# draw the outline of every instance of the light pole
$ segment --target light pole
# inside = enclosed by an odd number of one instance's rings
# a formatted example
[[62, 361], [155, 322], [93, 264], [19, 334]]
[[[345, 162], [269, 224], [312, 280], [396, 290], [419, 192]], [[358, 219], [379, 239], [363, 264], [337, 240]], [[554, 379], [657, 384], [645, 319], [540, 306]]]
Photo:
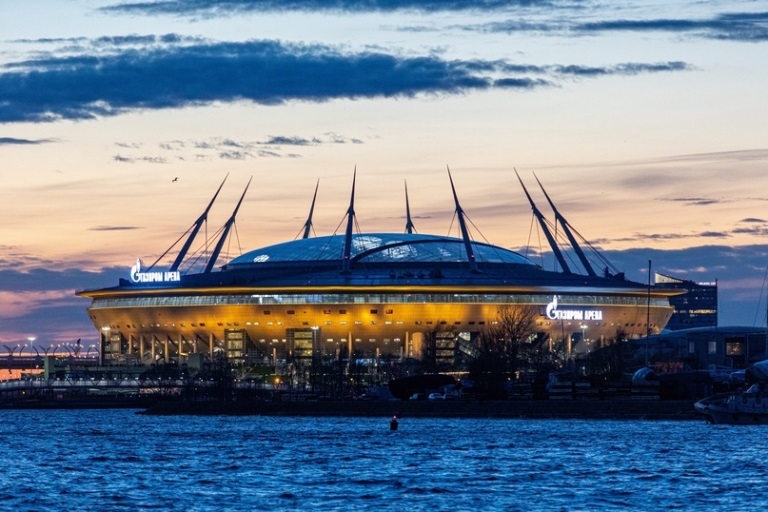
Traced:
[[31, 336], [27, 338], [29, 342], [29, 347], [33, 350], [35, 351], [37, 357], [41, 357], [40, 356], [38, 349], [34, 346], [34, 343], [37, 337]]

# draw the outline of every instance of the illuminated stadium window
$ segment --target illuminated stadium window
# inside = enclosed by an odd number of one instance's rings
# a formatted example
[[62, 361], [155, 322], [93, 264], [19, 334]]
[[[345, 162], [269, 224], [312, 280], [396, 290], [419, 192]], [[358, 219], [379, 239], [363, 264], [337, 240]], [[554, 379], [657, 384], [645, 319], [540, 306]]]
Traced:
[[403, 325], [403, 321], [397, 321], [396, 324], [399, 325]]
[[358, 342], [362, 342], [362, 339], [360, 338], [355, 338], [355, 340], [353, 341]]
[[385, 314], [393, 314], [393, 309], [387, 309], [386, 311], [385, 309]]
[[333, 343], [334, 339], [333, 341], [333, 338], [328, 338], [326, 341], [326, 342], [331, 343]]
[[376, 342], [376, 339], [374, 338], [369, 338], [369, 340], [367, 341], [374, 343], [372, 342]]
[[342, 343], [346, 343], [348, 341], [347, 338], [341, 338], [340, 340]]
[[260, 339], [259, 341], [260, 343], [264, 343], [267, 341], [264, 339]]
[[372, 314], [378, 314], [378, 310], [376, 309], [371, 309], [370, 312]]
[[340, 325], [347, 325], [347, 322], [346, 321], [342, 321], [341, 320]]
[[331, 321], [327, 321], [326, 320], [325, 325], [332, 325], [332, 322]]
[[331, 310], [327, 309], [325, 309], [324, 311], [323, 309], [323, 314], [331, 314]]
[[269, 321], [271, 322], [267, 322], [268, 327], [269, 326], [272, 326], [273, 324], [273, 322]]
[[360, 325], [363, 323], [360, 321], [356, 321], [355, 320], [354, 325]]
[[370, 325], [376, 325], [376, 321], [372, 321], [371, 320]]
[[295, 314], [295, 310], [287, 310], [287, 314], [289, 315], [293, 315]]
[[395, 343], [396, 342], [400, 342], [402, 340], [399, 338], [394, 338]]
[[418, 325], [422, 325], [422, 321], [416, 321], [415, 324]]
[[385, 325], [392, 325], [392, 321], [385, 321]]
[[277, 325], [283, 325], [283, 322], [279, 321], [278, 320]]
[[246, 323], [247, 326], [251, 326], [253, 324], [249, 321], [247, 322]]

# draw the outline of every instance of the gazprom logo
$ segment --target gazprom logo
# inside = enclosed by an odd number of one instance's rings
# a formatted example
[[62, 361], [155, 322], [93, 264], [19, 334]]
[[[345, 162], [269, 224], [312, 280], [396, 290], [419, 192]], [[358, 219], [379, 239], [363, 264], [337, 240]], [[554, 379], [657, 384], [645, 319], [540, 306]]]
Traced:
[[599, 321], [603, 319], [603, 315], [601, 310], [586, 309], [558, 309], [558, 300], [557, 295], [554, 295], [552, 301], [547, 304], [546, 309], [546, 316], [553, 320], [574, 320], [578, 321], [587, 320], [594, 320]]
[[[557, 312], [557, 297], [558, 296], [554, 295], [552, 301], [547, 304], [546, 309], [546, 316], [551, 319], [558, 319]], [[140, 263], [140, 261], [136, 264]]]
[[173, 282], [177, 282], [180, 281], [180, 271], [162, 271], [142, 272], [142, 264], [141, 259], [137, 259], [136, 264], [131, 269], [130, 276], [131, 280], [135, 283]]

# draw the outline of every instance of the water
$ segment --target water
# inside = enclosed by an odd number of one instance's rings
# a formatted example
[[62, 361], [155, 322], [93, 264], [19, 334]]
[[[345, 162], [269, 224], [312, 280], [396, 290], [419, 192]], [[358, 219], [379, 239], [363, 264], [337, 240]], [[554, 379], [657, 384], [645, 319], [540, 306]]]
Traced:
[[193, 417], [158, 417], [138, 415], [129, 410], [0, 411], [0, 434], [5, 462], [0, 478], [0, 509], [19, 511], [81, 511], [340, 510], [464, 511], [487, 510], [555, 511], [600, 510], [761, 510], [768, 498], [765, 482], [768, 471], [768, 426], [715, 426], [696, 421], [660, 422], [653, 421], [469, 419], [401, 419], [398, 432], [389, 432], [389, 418]]

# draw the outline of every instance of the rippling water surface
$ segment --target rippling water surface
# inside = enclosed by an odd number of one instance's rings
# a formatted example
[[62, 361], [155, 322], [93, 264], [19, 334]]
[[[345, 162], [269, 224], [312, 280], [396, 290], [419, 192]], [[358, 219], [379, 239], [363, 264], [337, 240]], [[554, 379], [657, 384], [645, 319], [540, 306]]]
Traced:
[[180, 511], [239, 510], [518, 510], [527, 511], [580, 510], [760, 510], [767, 500], [768, 462], [768, 426], [715, 426], [696, 421], [675, 422], [586, 420], [401, 419], [399, 431], [389, 432], [389, 418], [191, 417], [159, 417], [138, 415], [129, 410], [0, 411], [0, 428], [5, 464], [0, 476], [0, 508], [7, 510], [176, 510]]

